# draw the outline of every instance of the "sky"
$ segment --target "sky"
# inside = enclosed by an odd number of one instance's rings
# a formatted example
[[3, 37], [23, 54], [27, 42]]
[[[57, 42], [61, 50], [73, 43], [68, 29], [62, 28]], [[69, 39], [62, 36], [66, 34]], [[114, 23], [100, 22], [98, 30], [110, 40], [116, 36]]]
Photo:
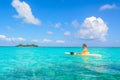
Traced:
[[118, 0], [0, 0], [0, 46], [13, 46], [21, 43], [24, 44], [36, 44], [40, 46], [61, 46], [74, 47], [78, 47], [85, 43], [89, 46], [106, 47], [120, 47], [120, 35], [119, 37], [120, 31], [120, 1]]

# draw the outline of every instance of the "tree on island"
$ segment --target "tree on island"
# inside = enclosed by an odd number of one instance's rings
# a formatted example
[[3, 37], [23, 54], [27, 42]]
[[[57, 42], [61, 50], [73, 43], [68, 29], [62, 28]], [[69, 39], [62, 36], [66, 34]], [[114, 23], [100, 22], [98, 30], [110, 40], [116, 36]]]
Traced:
[[18, 47], [38, 47], [38, 45], [32, 44], [25, 44], [27, 45], [22, 44], [18, 44], [18, 45], [15, 46]]

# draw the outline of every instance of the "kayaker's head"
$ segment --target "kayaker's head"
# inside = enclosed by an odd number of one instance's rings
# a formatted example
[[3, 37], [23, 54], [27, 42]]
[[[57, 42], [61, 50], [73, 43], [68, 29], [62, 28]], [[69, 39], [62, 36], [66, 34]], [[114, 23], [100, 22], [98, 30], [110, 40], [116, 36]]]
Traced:
[[87, 48], [87, 45], [85, 44], [82, 45], [83, 48]]

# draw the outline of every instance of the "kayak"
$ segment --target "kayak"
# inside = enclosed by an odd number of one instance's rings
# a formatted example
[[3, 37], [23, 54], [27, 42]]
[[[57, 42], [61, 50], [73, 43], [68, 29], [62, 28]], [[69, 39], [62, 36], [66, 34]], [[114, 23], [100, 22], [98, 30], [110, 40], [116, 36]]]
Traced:
[[80, 54], [77, 52], [65, 52], [65, 54], [77, 56], [79, 56], [86, 57], [84, 56], [89, 57], [97, 57], [101, 58], [103, 56], [100, 54]]

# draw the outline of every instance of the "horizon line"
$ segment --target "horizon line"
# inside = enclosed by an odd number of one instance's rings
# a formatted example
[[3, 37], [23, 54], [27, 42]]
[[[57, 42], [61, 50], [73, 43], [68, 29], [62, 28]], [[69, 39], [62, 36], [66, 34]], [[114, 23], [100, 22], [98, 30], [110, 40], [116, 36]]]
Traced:
[[[87, 48], [120, 48], [120, 46], [90, 46]], [[64, 47], [63, 48], [65, 47], [68, 48], [66, 47], [70, 48], [68, 47], [73, 48], [71, 47], [76, 48], [83, 48], [80, 46], [37, 46], [40, 47], [52, 47], [50, 48], [55, 47], [62, 47], [60, 48]], [[16, 46], [0, 46], [1, 47], [18, 47]]]

